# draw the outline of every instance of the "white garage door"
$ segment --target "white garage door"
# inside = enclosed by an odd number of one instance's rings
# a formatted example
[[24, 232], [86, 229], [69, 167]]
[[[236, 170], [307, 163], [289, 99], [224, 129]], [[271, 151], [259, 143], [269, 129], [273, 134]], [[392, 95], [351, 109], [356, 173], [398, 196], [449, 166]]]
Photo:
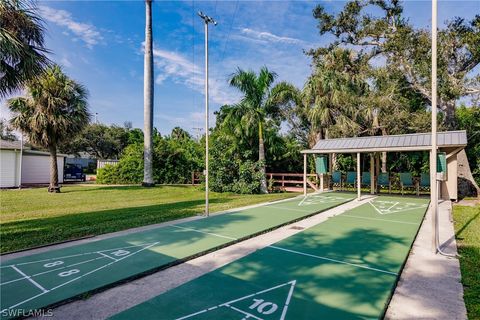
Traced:
[[[50, 179], [50, 157], [46, 155], [40, 155], [24, 154], [23, 158], [22, 167], [22, 184], [32, 184], [39, 183], [44, 184], [49, 183]], [[64, 157], [57, 157], [58, 174], [59, 182], [63, 182], [63, 177]]]
[[5, 188], [10, 187], [14, 187], [18, 186], [17, 173], [17, 162], [16, 164], [17, 158], [15, 150], [0, 150], [0, 187]]

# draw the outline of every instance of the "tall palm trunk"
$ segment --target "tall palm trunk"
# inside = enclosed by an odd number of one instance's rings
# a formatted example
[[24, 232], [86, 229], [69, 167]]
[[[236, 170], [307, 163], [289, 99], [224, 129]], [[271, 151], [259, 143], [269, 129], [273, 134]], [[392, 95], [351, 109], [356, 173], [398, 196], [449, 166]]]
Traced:
[[268, 193], [267, 183], [266, 178], [265, 157], [265, 151], [263, 135], [263, 125], [262, 121], [259, 121], [259, 160], [262, 164], [261, 168], [262, 178], [261, 182], [260, 191], [262, 193]]
[[145, 0], [146, 10], [146, 18], [145, 41], [144, 66], [144, 177], [142, 185], [148, 187], [154, 186], [153, 175], [153, 139], [152, 135], [153, 129], [153, 102], [154, 98], [153, 79], [153, 60], [152, 49], [153, 45], [152, 36], [152, 0]]
[[[381, 161], [381, 171], [384, 173], [388, 172], [387, 171], [387, 152], [382, 152]], [[385, 128], [382, 128], [382, 136], [386, 136], [387, 134], [387, 132]]]
[[50, 182], [48, 190], [48, 192], [53, 192], [57, 193], [60, 192], [60, 188], [58, 184], [58, 172], [57, 157], [57, 153], [56, 146], [51, 146], [49, 147], [50, 157], [50, 165], [51, 163], [50, 170]]

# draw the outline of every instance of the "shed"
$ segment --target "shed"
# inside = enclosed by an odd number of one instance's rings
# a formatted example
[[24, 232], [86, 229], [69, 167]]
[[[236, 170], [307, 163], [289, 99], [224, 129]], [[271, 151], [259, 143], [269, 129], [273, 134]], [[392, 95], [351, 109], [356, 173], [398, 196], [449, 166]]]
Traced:
[[[303, 150], [305, 167], [304, 170], [304, 176], [306, 173], [306, 158], [308, 154], [318, 154], [353, 153], [357, 154], [357, 181], [360, 181], [360, 160], [361, 154], [373, 154], [379, 152], [398, 152], [421, 151], [431, 151], [431, 133], [416, 133], [410, 134], [378, 136], [358, 137], [331, 139], [319, 140], [312, 149]], [[446, 176], [441, 183], [441, 197], [444, 199], [451, 199], [455, 200], [458, 198], [457, 189], [457, 178], [458, 166], [457, 155], [467, 146], [467, 136], [465, 130], [456, 131], [438, 132], [437, 137], [438, 151], [446, 153], [447, 171]], [[375, 181], [374, 170], [371, 170], [371, 181]], [[304, 193], [306, 193], [306, 177], [304, 177]], [[371, 162], [371, 169], [373, 169], [374, 165], [373, 160]], [[373, 184], [370, 192], [374, 192]], [[357, 189], [360, 197], [360, 188]]]
[[[0, 140], [0, 188], [7, 188], [18, 187], [21, 185], [48, 184], [50, 180], [50, 155], [48, 152], [33, 150], [29, 146], [24, 146], [22, 152], [22, 143], [19, 141], [10, 141]], [[66, 155], [62, 154], [57, 154], [57, 160], [59, 183], [63, 183], [63, 176], [64, 162]]]

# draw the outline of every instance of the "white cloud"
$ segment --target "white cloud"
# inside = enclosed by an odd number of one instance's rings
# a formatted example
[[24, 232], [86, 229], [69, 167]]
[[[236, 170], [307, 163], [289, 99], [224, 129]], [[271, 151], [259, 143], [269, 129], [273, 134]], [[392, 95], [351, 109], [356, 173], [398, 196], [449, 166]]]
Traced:
[[260, 31], [248, 28], [244, 28], [240, 30], [242, 34], [254, 40], [257, 40], [277, 43], [294, 44], [301, 44], [305, 43], [302, 40], [294, 38], [278, 36], [269, 32], [264, 31]]
[[[170, 79], [174, 82], [183, 84], [192, 89], [200, 93], [204, 93], [204, 71], [180, 53], [155, 48], [153, 49], [154, 61], [156, 68], [156, 74], [155, 82], [158, 84], [162, 84], [166, 79]], [[220, 104], [228, 104], [236, 101], [236, 97], [230, 93], [227, 82], [223, 79], [216, 79], [210, 76], [209, 83], [209, 95], [213, 102]]]
[[65, 27], [73, 34], [84, 42], [88, 48], [92, 48], [92, 47], [100, 42], [103, 38], [101, 34], [94, 25], [86, 23], [79, 22], [74, 20], [71, 13], [67, 11], [63, 10], [54, 9], [47, 6], [39, 6], [40, 13], [44, 19], [60, 26]]
[[[172, 127], [179, 126], [190, 132], [192, 135], [204, 134], [205, 116], [205, 112], [191, 112], [183, 116], [173, 116], [161, 113], [155, 114], [155, 119], [163, 120], [169, 123]], [[213, 110], [210, 110], [209, 115], [209, 128], [213, 127], [216, 121], [216, 116]], [[168, 134], [171, 132], [162, 132], [162, 134]]]
[[65, 56], [60, 60], [60, 64], [63, 66], [68, 68], [72, 66], [72, 64], [69, 59]]

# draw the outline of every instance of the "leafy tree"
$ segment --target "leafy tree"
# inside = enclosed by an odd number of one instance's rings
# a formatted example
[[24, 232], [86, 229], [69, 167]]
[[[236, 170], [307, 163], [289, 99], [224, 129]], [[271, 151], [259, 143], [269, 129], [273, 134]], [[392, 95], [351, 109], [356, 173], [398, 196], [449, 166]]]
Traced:
[[128, 130], [128, 144], [132, 144], [143, 143], [143, 132], [142, 130], [138, 128], [133, 128], [135, 129]]
[[[331, 51], [313, 55], [314, 71], [307, 81], [303, 94], [303, 103], [306, 109], [306, 112], [314, 132], [314, 143], [323, 138], [331, 138], [335, 136], [347, 136], [358, 135], [359, 126], [355, 118], [358, 113], [358, 108], [362, 106], [360, 98], [366, 95], [368, 88], [366, 80], [367, 78], [368, 65], [364, 57], [349, 49], [333, 48]], [[332, 129], [338, 133], [332, 135]]]
[[98, 159], [118, 159], [121, 153], [129, 143], [129, 132], [127, 129], [114, 125], [108, 126], [104, 124], [93, 123], [88, 125], [75, 139], [67, 141], [67, 143], [61, 146], [60, 150], [65, 153], [77, 154], [80, 152], [85, 152]]
[[[225, 115], [223, 125], [230, 126], [236, 134], [247, 137], [251, 136], [252, 130], [258, 130], [258, 158], [261, 165], [263, 174], [265, 174], [265, 154], [264, 135], [265, 123], [270, 119], [274, 119], [280, 117], [280, 106], [283, 102], [283, 94], [292, 87], [284, 82], [279, 83], [272, 88], [273, 83], [276, 77], [276, 73], [269, 71], [266, 67], [262, 67], [258, 75], [252, 71], [246, 71], [239, 69], [232, 76], [230, 80], [230, 85], [242, 92], [243, 96], [240, 102], [234, 105], [224, 107]], [[261, 193], [267, 193], [267, 185], [266, 178], [262, 177]]]
[[[318, 5], [314, 10], [313, 15], [318, 21], [319, 34], [332, 34], [337, 40], [328, 47], [315, 50], [314, 52], [321, 54], [340, 45], [357, 48], [361, 54], [366, 56], [372, 65], [383, 60], [390, 70], [403, 74], [408, 89], [420, 95], [431, 104], [430, 75], [430, 34], [428, 30], [414, 28], [407, 18], [403, 17], [403, 8], [399, 0], [375, 0], [361, 1], [355, 0], [347, 3], [342, 11], [336, 15], [328, 13], [322, 5]], [[470, 72], [480, 64], [480, 14], [470, 21], [466, 21], [462, 18], [456, 18], [448, 22], [444, 29], [439, 31], [438, 40], [438, 62], [439, 80], [438, 85], [439, 107], [445, 114], [444, 121], [447, 128], [455, 128], [455, 106], [459, 98], [466, 96], [477, 97], [480, 93], [480, 76]], [[376, 17], [372, 12], [379, 12]]]
[[36, 9], [32, 2], [25, 0], [2, 0], [0, 3], [0, 56], [2, 57], [0, 63], [0, 97], [4, 97], [9, 94], [22, 88], [28, 81], [41, 74], [49, 62], [45, 55], [48, 51], [44, 48], [44, 32], [42, 21], [36, 12]]
[[177, 126], [178, 127], [173, 128], [171, 134], [171, 138], [179, 140], [191, 139], [191, 135], [188, 132], [181, 128]]
[[468, 144], [466, 148], [466, 152], [469, 162], [471, 165], [472, 173], [478, 185], [480, 185], [480, 116], [480, 107], [478, 106], [467, 107], [463, 105], [458, 108], [456, 112], [458, 127], [467, 131]]
[[17, 138], [15, 134], [13, 132], [13, 128], [8, 124], [7, 120], [3, 119], [0, 119], [0, 139], [9, 141], [13, 141], [17, 140]]
[[243, 149], [241, 154], [235, 153], [231, 154], [231, 143], [229, 139], [225, 139], [227, 136], [220, 130], [215, 130], [211, 136], [211, 162], [210, 187], [212, 191], [219, 192], [232, 192], [244, 194], [260, 193], [262, 181], [265, 177], [263, 163], [252, 161], [251, 149]]
[[[156, 133], [154, 136], [153, 171], [154, 183], [191, 183], [191, 173], [194, 171], [200, 171], [203, 165], [203, 148], [201, 143], [194, 140], [188, 134], [177, 136], [173, 134], [181, 131], [187, 133], [183, 129], [175, 128], [170, 136], [162, 137]], [[112, 183], [116, 184], [133, 183], [140, 183], [142, 180], [144, 167], [143, 160], [143, 143], [136, 143], [126, 147], [122, 153], [119, 163], [114, 166], [108, 166], [98, 170], [97, 183]]]
[[84, 87], [64, 74], [59, 66], [54, 66], [46, 70], [42, 75], [27, 84], [27, 96], [10, 99], [6, 102], [13, 115], [11, 122], [13, 127], [23, 132], [32, 144], [45, 148], [50, 152], [51, 162], [49, 192], [60, 192], [58, 182], [57, 151], [58, 145], [82, 131], [90, 119], [87, 104], [87, 92]]

